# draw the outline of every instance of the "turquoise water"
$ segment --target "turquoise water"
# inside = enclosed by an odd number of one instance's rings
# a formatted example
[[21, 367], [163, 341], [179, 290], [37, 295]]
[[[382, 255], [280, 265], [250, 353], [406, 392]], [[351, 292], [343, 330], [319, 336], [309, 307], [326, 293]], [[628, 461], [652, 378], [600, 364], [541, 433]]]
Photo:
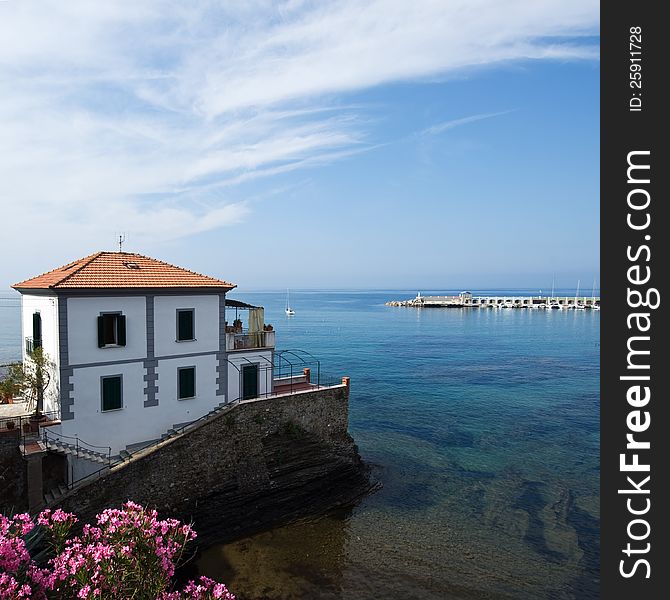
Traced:
[[[294, 524], [205, 551], [198, 562], [199, 571], [224, 581], [243, 599], [333, 598], [371, 600], [390, 598], [443, 599], [597, 599], [599, 515], [599, 312], [579, 311], [416, 309], [383, 306], [386, 300], [411, 298], [416, 292], [290, 292], [295, 317], [284, 315], [285, 293], [248, 293], [231, 296], [266, 308], [266, 321], [275, 325], [278, 348], [303, 348], [320, 357], [323, 373], [351, 376], [350, 431], [384, 487], [349, 511]], [[0, 359], [19, 355], [18, 325], [7, 322], [14, 311], [0, 308]]]
[[368, 599], [393, 598], [442, 599], [517, 598], [540, 599], [597, 598], [599, 551], [599, 313], [583, 311], [416, 309], [383, 306], [386, 300], [412, 298], [416, 292], [290, 292], [295, 317], [284, 316], [285, 293], [246, 293], [239, 298], [266, 307], [266, 320], [275, 326], [279, 348], [305, 348], [320, 357], [324, 372], [351, 376], [350, 430], [364, 459], [372, 464], [385, 487], [348, 513], [291, 525], [206, 551], [199, 564], [202, 572], [226, 581], [242, 598], [337, 598]]

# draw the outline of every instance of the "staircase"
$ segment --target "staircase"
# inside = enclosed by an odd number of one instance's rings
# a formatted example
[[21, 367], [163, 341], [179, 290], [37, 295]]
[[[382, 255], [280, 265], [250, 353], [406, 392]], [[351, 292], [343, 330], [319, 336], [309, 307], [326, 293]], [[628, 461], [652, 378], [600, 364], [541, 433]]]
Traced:
[[[132, 458], [135, 453], [152, 447], [166, 440], [183, 434], [196, 424], [216, 417], [221, 413], [237, 404], [236, 402], [224, 403], [222, 402], [204, 416], [194, 421], [174, 425], [159, 437], [160, 439], [144, 444], [140, 444], [133, 448], [129, 447], [120, 451], [118, 455], [113, 456], [82, 446], [83, 442], [76, 440], [76, 444], [68, 443], [59, 438], [52, 438], [45, 436], [40, 442], [47, 450], [64, 455], [69, 455], [99, 463], [102, 471], [106, 467], [111, 468]], [[80, 482], [90, 477], [86, 476], [80, 480], [71, 482], [70, 486], [60, 485], [46, 493], [44, 497], [47, 506], [59, 499], [62, 495], [77, 486]]]
[[173, 425], [170, 429], [163, 433], [158, 441], [158, 443], [178, 435], [185, 432], [189, 427], [197, 422], [209, 420], [222, 412], [227, 408], [229, 408], [236, 403], [219, 403], [215, 408], [205, 415], [197, 420]]
[[[108, 453], [103, 453], [80, 445], [80, 441], [76, 439], [75, 444], [65, 442], [59, 438], [52, 438], [45, 434], [40, 443], [46, 450], [66, 456], [72, 456], [94, 462], [99, 464], [101, 469], [110, 466], [111, 461]], [[44, 496], [44, 500], [47, 506], [56, 501], [69, 490], [68, 486], [64, 484], [59, 484], [58, 486], [49, 490]]]
[[65, 455], [70, 455], [89, 460], [106, 465], [110, 462], [108, 454], [95, 451], [84, 447], [66, 443], [59, 439], [52, 439], [46, 438], [43, 442], [47, 449], [48, 450]]
[[45, 494], [44, 497], [45, 503], [48, 505], [58, 499], [68, 491], [68, 488], [64, 485], [60, 485], [56, 488], [54, 488]]

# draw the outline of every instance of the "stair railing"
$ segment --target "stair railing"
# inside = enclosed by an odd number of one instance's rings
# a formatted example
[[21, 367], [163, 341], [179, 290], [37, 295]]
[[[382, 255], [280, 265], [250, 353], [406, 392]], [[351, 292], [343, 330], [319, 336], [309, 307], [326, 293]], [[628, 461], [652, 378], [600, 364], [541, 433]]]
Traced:
[[[74, 444], [65, 442], [67, 446], [74, 447], [77, 457], [83, 457], [85, 452], [92, 453], [101, 456], [107, 455], [106, 458], [109, 466], [111, 462], [111, 446], [97, 446], [84, 441], [77, 436], [70, 436], [60, 433], [56, 434], [51, 432], [46, 429], [42, 429], [43, 441], [46, 445], [50, 441], [56, 444], [62, 438], [74, 440]], [[102, 453], [101, 450], [107, 451]]]

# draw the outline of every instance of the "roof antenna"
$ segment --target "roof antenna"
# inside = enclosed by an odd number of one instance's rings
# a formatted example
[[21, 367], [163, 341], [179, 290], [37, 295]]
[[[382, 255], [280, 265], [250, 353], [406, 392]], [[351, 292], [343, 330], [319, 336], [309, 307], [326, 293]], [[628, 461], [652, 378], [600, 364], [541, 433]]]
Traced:
[[118, 239], [119, 251], [120, 254], [122, 251], [122, 245], [125, 241], [126, 240], [126, 236], [125, 233], [123, 233], [118, 235]]

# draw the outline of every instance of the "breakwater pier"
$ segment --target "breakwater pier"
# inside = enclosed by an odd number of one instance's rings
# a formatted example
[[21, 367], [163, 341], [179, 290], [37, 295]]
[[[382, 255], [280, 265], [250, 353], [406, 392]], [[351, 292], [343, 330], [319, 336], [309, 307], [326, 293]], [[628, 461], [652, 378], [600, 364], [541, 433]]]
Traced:
[[470, 292], [462, 292], [457, 295], [445, 296], [423, 296], [419, 292], [415, 298], [406, 300], [392, 300], [384, 303], [388, 306], [396, 306], [420, 308], [482, 308], [505, 309], [551, 309], [600, 310], [600, 296], [594, 296], [500, 296], [496, 295], [484, 296], [475, 296]]

